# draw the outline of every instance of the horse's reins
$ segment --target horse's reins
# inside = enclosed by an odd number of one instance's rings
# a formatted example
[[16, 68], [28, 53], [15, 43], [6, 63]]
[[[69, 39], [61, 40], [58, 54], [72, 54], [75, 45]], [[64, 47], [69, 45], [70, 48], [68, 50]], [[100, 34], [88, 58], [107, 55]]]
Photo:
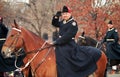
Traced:
[[[34, 59], [38, 55], [39, 51], [41, 51], [47, 48], [49, 48], [52, 47], [53, 45], [47, 46], [45, 47], [45, 45], [47, 43], [47, 41], [44, 42], [44, 44], [41, 46], [41, 48], [34, 50], [28, 52], [24, 54], [20, 54], [18, 55], [18, 51], [20, 52], [22, 48], [19, 49], [17, 52], [17, 53], [15, 52], [15, 54], [16, 56], [15, 56], [16, 58], [15, 58], [15, 66], [17, 69], [15, 71], [21, 71], [30, 65], [29, 65]], [[25, 54], [30, 54], [30, 53], [37, 53], [32, 57], [32, 59], [27, 62], [24, 67], [21, 68], [17, 66], [17, 58], [18, 56], [25, 55]], [[39, 67], [45, 60], [49, 53], [50, 51], [50, 49], [48, 50], [48, 52], [46, 53], [46, 55], [44, 55], [43, 59], [41, 60], [41, 62], [37, 65], [37, 67], [35, 68], [34, 73], [36, 72], [38, 66]], [[14, 37], [13, 42], [11, 43], [10, 46], [8, 46], [10, 48], [11, 46], [15, 48], [16, 43], [17, 44], [18, 38], [16, 38]], [[21, 30], [19, 30], [15, 28], [12, 28], [20, 32], [15, 36], [18, 37], [19, 34], [20, 34]], [[4, 40], [4, 39], [1, 39], [1, 40]], [[12, 45], [13, 44], [13, 46]], [[16, 40], [15, 40], [16, 39]], [[5, 44], [4, 45], [5, 45]], [[7, 45], [6, 45], [7, 46]], [[13, 56], [12, 57], [13, 57]]]
[[51, 50], [51, 48], [49, 48], [48, 52], [45, 54], [41, 61], [37, 66], [33, 72], [35, 75], [35, 73], [37, 69], [37, 67], [38, 67], [45, 61]]
[[[17, 57], [19, 56], [16, 56], [15, 65], [16, 69], [17, 67], [16, 71], [21, 71], [25, 69], [25, 68], [29, 66], [29, 65], [34, 59], [38, 54], [39, 52], [47, 48], [49, 48], [53, 46], [54, 45], [46, 46], [45, 46], [47, 42], [45, 41], [43, 45], [41, 46], [42, 47], [36, 50], [34, 51], [36, 52], [32, 51], [29, 53], [27, 54], [34, 53], [32, 52], [36, 53], [32, 58], [32, 59], [27, 62], [24, 67], [21, 68], [16, 65], [17, 61]], [[41, 61], [37, 66], [33, 72], [34, 74], [36, 72], [37, 68], [38, 67], [44, 62], [50, 51], [50, 48], [44, 57], [43, 57]]]
[[98, 48], [98, 46], [99, 42], [97, 42], [95, 47]]
[[[103, 48], [102, 47], [102, 46], [101, 42], [97, 42], [96, 46], [95, 47], [99, 49]], [[100, 47], [97, 46], [100, 44]]]
[[[28, 66], [38, 54], [40, 52], [38, 51], [32, 58], [32, 59], [27, 62], [23, 68], [18, 67], [16, 64], [16, 63], [15, 64], [16, 68], [20, 70], [20, 71], [26, 68], [27, 66], [28, 68]], [[45, 42], [41, 47], [40, 49], [44, 47], [43, 46], [47, 43]], [[16, 61], [14, 61], [17, 62], [17, 55], [16, 57]]]
[[[97, 49], [98, 47], [99, 43], [98, 40], [95, 46]], [[81, 38], [85, 40], [85, 37], [83, 36], [79, 36], [79, 38]], [[101, 49], [102, 45], [98, 48]]]
[[16, 52], [14, 53], [18, 56], [26, 55], [34, 53], [38, 53], [36, 52], [41, 51], [48, 48], [53, 47], [53, 45], [48, 45], [50, 46], [45, 46], [42, 48], [37, 49], [29, 51], [29, 52], [18, 54]]

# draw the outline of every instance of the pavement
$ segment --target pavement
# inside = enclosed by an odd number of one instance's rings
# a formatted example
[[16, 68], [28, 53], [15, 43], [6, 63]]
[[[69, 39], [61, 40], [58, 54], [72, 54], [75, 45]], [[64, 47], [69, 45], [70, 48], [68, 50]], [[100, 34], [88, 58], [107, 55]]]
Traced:
[[110, 74], [106, 77], [120, 77], [120, 74]]
[[[107, 68], [107, 77], [120, 77], [120, 70], [116, 72], [116, 71], [112, 71], [112, 69], [110, 68], [109, 67]], [[111, 71], [112, 71], [112, 72]]]

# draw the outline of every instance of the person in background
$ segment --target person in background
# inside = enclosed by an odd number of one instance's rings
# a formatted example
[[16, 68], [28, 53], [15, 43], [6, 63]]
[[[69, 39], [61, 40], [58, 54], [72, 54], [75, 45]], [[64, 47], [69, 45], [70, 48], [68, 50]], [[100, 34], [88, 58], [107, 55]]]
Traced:
[[[4, 42], [8, 32], [8, 28], [3, 24], [3, 17], [0, 16], [0, 51]], [[0, 77], [3, 76], [3, 72], [0, 71]], [[1, 54], [0, 53], [0, 55], [1, 55]]]
[[[106, 54], [108, 58], [110, 65], [115, 65], [113, 61], [120, 61], [120, 46], [118, 42], [119, 40], [118, 30], [115, 28], [111, 20], [110, 20], [107, 25], [108, 27], [108, 29], [105, 36], [103, 40], [103, 43], [106, 42]], [[117, 66], [112, 66], [113, 70], [117, 70]]]
[[[55, 46], [56, 60], [57, 66], [57, 70], [58, 74], [57, 72], [58, 77], [86, 77], [94, 72], [97, 68], [96, 63], [99, 59], [101, 56], [101, 51], [96, 48], [84, 46], [79, 46], [75, 41], [75, 36], [78, 30], [78, 26], [76, 21], [75, 20], [72, 15], [72, 10], [67, 6], [63, 6], [63, 8], [61, 14], [59, 10], [56, 14], [56, 15], [53, 16], [52, 23], [53, 26], [59, 28], [59, 36], [56, 40], [51, 43], [51, 44]], [[92, 58], [95, 57], [94, 59]]]
[[0, 39], [4, 38], [3, 39], [3, 41], [5, 37], [6, 38], [8, 32], [8, 28], [3, 24], [3, 19], [4, 18], [0, 17]]

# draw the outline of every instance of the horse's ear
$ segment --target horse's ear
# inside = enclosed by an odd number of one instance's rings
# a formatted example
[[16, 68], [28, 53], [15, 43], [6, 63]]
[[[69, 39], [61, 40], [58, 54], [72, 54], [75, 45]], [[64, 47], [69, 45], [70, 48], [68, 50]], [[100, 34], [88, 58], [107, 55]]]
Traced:
[[13, 24], [11, 24], [12, 29], [13, 28], [19, 28], [18, 23], [17, 25], [16, 21], [15, 19]]
[[14, 26], [15, 28], [19, 28], [18, 23], [17, 25], [15, 18], [14, 21]]
[[84, 30], [81, 35], [82, 36], [84, 37], [85, 33]]

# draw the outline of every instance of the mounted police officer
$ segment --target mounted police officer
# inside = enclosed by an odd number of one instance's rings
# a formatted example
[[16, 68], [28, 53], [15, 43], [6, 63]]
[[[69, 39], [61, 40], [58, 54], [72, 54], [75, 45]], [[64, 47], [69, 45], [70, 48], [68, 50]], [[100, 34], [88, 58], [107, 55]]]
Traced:
[[[6, 36], [7, 36], [8, 30], [4, 24], [3, 23], [3, 19], [4, 18], [0, 17], [0, 38], [1, 40], [0, 41], [5, 40]], [[1, 44], [1, 43], [0, 42], [0, 44]]]
[[113, 23], [112, 25], [112, 21], [109, 21], [107, 27], [108, 25], [108, 29], [104, 38], [104, 41], [102, 42], [106, 42], [107, 53], [106, 54], [109, 59], [120, 59], [120, 45], [118, 44], [119, 38], [118, 32], [116, 28], [115, 30]]
[[[6, 27], [3, 23], [3, 17], [0, 17], [0, 51], [7, 35], [8, 31], [8, 29]], [[3, 76], [1, 71], [0, 77], [1, 76]], [[0, 52], [0, 53], [1, 53], [2, 52]]]
[[118, 42], [119, 41], [119, 37], [118, 32], [116, 28], [114, 28], [114, 25], [113, 25], [111, 20], [109, 21], [107, 27], [108, 25], [108, 29], [105, 36], [103, 40], [103, 42], [106, 42], [106, 54], [110, 62], [110, 65], [115, 65], [113, 64], [114, 62], [112, 61], [116, 61], [114, 60], [119, 61], [120, 64], [120, 46]]
[[[74, 19], [71, 14], [71, 9], [69, 7], [65, 6], [63, 6], [62, 12], [61, 14], [59, 10], [56, 14], [55, 16], [54, 14], [52, 21], [52, 25], [59, 28], [59, 38], [57, 39], [53, 42], [51, 44], [56, 46], [56, 50], [55, 48], [56, 54], [56, 59], [57, 67], [58, 77], [85, 77], [94, 72], [97, 68], [96, 63], [100, 57], [101, 55], [101, 51], [96, 48], [84, 46], [79, 46], [75, 41], [75, 36], [78, 30], [78, 26], [76, 21]], [[92, 58], [95, 57], [94, 59]]]
[[0, 17], [0, 51], [4, 42], [8, 32], [8, 28], [3, 24], [3, 17]]

